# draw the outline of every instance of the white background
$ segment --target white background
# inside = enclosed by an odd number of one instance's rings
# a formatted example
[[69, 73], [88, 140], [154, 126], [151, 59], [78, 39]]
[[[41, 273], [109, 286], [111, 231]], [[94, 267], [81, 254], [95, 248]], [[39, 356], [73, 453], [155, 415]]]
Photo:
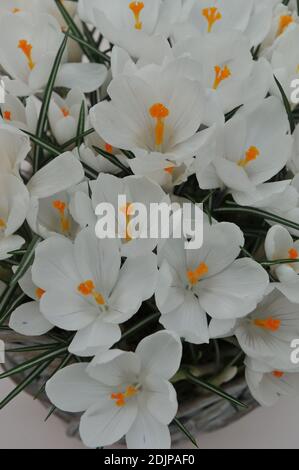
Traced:
[[[209, 435], [202, 435], [198, 436], [199, 447], [203, 449], [299, 449], [299, 396], [298, 399], [284, 399], [273, 408], [257, 410], [247, 417], [225, 429]], [[4, 409], [0, 413], [0, 449], [84, 449], [83, 445], [77, 441], [66, 437], [64, 425], [56, 417], [51, 417], [48, 422], [44, 423], [47, 412], [38, 402], [34, 402], [32, 398], [23, 393]], [[0, 383], [0, 400], [14, 387], [10, 381], [5, 380]]]

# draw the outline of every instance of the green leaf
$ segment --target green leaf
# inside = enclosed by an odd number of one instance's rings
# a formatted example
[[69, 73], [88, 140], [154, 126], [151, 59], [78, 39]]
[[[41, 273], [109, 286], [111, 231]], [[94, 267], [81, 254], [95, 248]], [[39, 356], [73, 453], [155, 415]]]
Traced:
[[277, 85], [282, 96], [283, 101], [288, 117], [290, 125], [291, 133], [292, 134], [294, 133], [296, 126], [296, 125], [290, 104], [288, 99], [286, 95], [282, 86], [276, 77], [274, 76], [275, 81]]
[[[69, 363], [73, 358], [74, 357], [73, 354], [67, 354], [61, 362], [57, 368], [55, 368], [55, 369], [49, 377], [47, 381], [51, 379], [58, 371], [62, 369], [69, 364]], [[36, 400], [41, 394], [45, 392], [46, 384], [46, 382], [39, 390], [35, 396], [34, 399]]]
[[214, 210], [214, 213], [244, 213], [254, 215], [263, 219], [275, 222], [282, 225], [289, 227], [296, 230], [299, 230], [299, 225], [289, 220], [263, 210], [251, 207], [239, 206], [232, 203], [227, 206], [220, 208]]
[[73, 38], [80, 39], [81, 43], [80, 44], [82, 50], [91, 62], [94, 62], [95, 60], [94, 54], [92, 54], [85, 44], [85, 39], [82, 33], [67, 10], [64, 6], [61, 0], [55, 0], [56, 6], [57, 6], [69, 29], [72, 34]]
[[96, 56], [97, 58], [102, 60], [101, 61], [97, 60], [97, 62], [99, 62], [109, 64], [111, 63], [111, 58], [90, 44], [81, 37], [79, 37], [71, 33], [69, 33], [69, 37], [78, 43], [86, 54], [86, 50], [88, 50], [92, 52], [93, 57], [90, 58], [91, 61], [94, 61]]
[[82, 144], [84, 140], [85, 139], [81, 137], [84, 131], [85, 127], [85, 103], [83, 99], [81, 106], [78, 123], [77, 132], [76, 131], [77, 140], [76, 144], [78, 148], [79, 152], [80, 151], [80, 147]]
[[121, 339], [119, 343], [127, 339], [135, 334], [140, 331], [144, 330], [144, 328], [152, 324], [153, 323], [157, 322], [161, 315], [160, 313], [155, 313], [151, 315], [150, 315], [146, 318], [129, 329], [123, 334]]
[[24, 130], [21, 131], [23, 132], [29, 136], [31, 141], [48, 152], [54, 156], [59, 156], [62, 152], [56, 147], [53, 144], [42, 139], [37, 137], [29, 132]]
[[62, 347], [58, 349], [52, 350], [51, 351], [25, 362], [22, 364], [15, 367], [9, 371], [5, 372], [4, 373], [0, 375], [0, 380], [10, 377], [23, 372], [42, 363], [44, 363], [50, 359], [51, 359], [51, 361], [67, 351], [68, 351], [68, 346], [64, 347]]
[[199, 448], [196, 440], [194, 437], [182, 423], [178, 418], [175, 418], [173, 422], [178, 428], [196, 448]]
[[93, 146], [93, 147], [95, 150], [97, 152], [116, 166], [126, 174], [129, 175], [133, 174], [131, 172], [131, 171], [112, 154], [101, 149], [99, 147]]
[[[45, 91], [43, 98], [42, 104], [37, 125], [36, 138], [38, 139], [42, 139], [44, 133], [47, 120], [49, 107], [52, 94], [59, 69], [67, 43], [68, 38], [67, 34], [64, 38], [56, 56], [49, 78]], [[40, 147], [39, 145], [36, 145], [33, 158], [33, 168], [35, 173], [39, 169]]]
[[225, 392], [217, 387], [192, 375], [190, 372], [186, 371], [186, 380], [207, 390], [213, 393], [235, 405], [242, 408], [248, 408], [248, 406]]
[[1, 318], [0, 321], [0, 326], [3, 326], [4, 323], [8, 317], [12, 314], [14, 310], [22, 304], [24, 303], [24, 300], [28, 297], [23, 293], [17, 297], [12, 303], [10, 306], [10, 307]]
[[15, 294], [16, 290], [18, 286], [18, 282], [26, 273], [31, 264], [32, 264], [35, 252], [36, 245], [40, 242], [41, 238], [37, 235], [35, 235], [32, 240], [25, 255], [23, 257], [16, 272], [12, 278], [9, 285], [6, 288], [4, 292], [0, 298], [0, 322], [2, 318], [6, 313], [6, 309], [9, 304], [12, 300]]
[[31, 374], [30, 374], [11, 392], [7, 395], [5, 399], [1, 401], [0, 405], [0, 409], [2, 409], [25, 389], [35, 380], [39, 377], [44, 370], [51, 364], [52, 360], [50, 360], [45, 363], [40, 364], [38, 367], [33, 370]]
[[75, 144], [76, 144], [77, 140], [80, 139], [82, 140], [95, 132], [96, 131], [92, 128], [85, 131], [73, 138], [68, 141], [62, 145], [62, 149], [63, 151], [72, 146]]

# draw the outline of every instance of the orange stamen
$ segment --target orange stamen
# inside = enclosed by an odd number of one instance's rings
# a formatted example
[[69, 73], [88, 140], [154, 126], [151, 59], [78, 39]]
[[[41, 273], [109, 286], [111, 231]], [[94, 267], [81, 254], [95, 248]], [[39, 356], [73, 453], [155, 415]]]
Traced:
[[130, 233], [129, 226], [128, 228], [131, 218], [131, 214], [130, 212], [133, 205], [130, 203], [128, 203], [120, 209], [122, 213], [126, 216], [126, 233], [125, 238], [127, 242], [132, 240], [131, 234]]
[[292, 15], [283, 15], [280, 17], [278, 30], [277, 32], [277, 36], [279, 36], [283, 34], [284, 33], [288, 26], [294, 22]]
[[222, 19], [222, 16], [219, 10], [215, 7], [210, 7], [212, 8], [205, 8], [202, 10], [202, 14], [206, 19], [208, 23], [208, 32], [210, 33], [212, 30], [213, 25], [218, 21]]
[[46, 291], [40, 288], [37, 288], [35, 294], [36, 292], [36, 296], [38, 300], [40, 300], [46, 292]]
[[190, 284], [193, 285], [197, 284], [202, 277], [207, 274], [209, 270], [207, 265], [203, 262], [193, 271], [187, 271], [187, 276]]
[[176, 166], [169, 166], [171, 167], [164, 168], [164, 171], [170, 175], [172, 175], [174, 173], [175, 167]]
[[99, 293], [95, 290], [95, 286], [92, 280], [87, 280], [79, 285], [78, 288], [78, 292], [82, 294], [83, 296], [87, 297], [91, 295], [92, 295], [98, 305], [105, 305], [106, 303], [104, 297]]
[[36, 64], [34, 62], [32, 58], [32, 45], [26, 40], [23, 39], [19, 41], [18, 48], [21, 49], [25, 56], [26, 56], [30, 70], [32, 70], [34, 69]]
[[298, 256], [298, 252], [295, 248], [291, 248], [288, 252], [289, 256], [289, 258], [293, 260], [298, 259], [299, 255]]
[[0, 218], [0, 231], [2, 228], [2, 230], [6, 228], [6, 223], [4, 219]]
[[274, 332], [278, 331], [280, 329], [281, 325], [281, 321], [277, 319], [272, 319], [274, 318], [270, 317], [264, 320], [260, 319], [258, 319], [254, 320], [254, 325], [260, 328]]
[[272, 374], [275, 378], [279, 378], [279, 379], [283, 377], [284, 375], [284, 373], [280, 371], [273, 371]]
[[165, 125], [164, 120], [168, 117], [170, 113], [168, 109], [163, 104], [159, 103], [155, 103], [150, 109], [149, 111], [152, 118], [157, 119], [157, 122], [155, 130], [155, 141], [157, 146], [159, 146], [163, 144], [164, 139]]
[[14, 8], [12, 11], [12, 13], [16, 14], [14, 13], [18, 13], [22, 10], [19, 8]]
[[133, 12], [135, 20], [135, 29], [140, 30], [142, 30], [143, 24], [140, 20], [140, 16], [141, 12], [144, 8], [144, 3], [142, 2], [132, 1], [129, 5], [130, 10]]
[[215, 78], [213, 86], [213, 89], [216, 90], [222, 82], [223, 81], [227, 79], [232, 75], [230, 70], [228, 66], [226, 64], [222, 69], [221, 67], [217, 65], [214, 69], [215, 71]]
[[68, 217], [66, 216], [67, 204], [60, 200], [56, 200], [54, 201], [53, 202], [53, 208], [57, 210], [59, 213], [61, 217], [61, 229], [63, 233], [68, 233], [70, 230], [70, 221]]
[[245, 158], [240, 160], [238, 163], [238, 165], [243, 167], [247, 166], [250, 162], [254, 161], [259, 155], [260, 157], [260, 151], [254, 146], [252, 146], [247, 150]]
[[4, 120], [9, 121], [11, 121], [11, 112], [9, 111], [4, 111], [3, 116]]
[[138, 389], [135, 387], [131, 385], [126, 388], [126, 392], [124, 393], [112, 393], [111, 395], [111, 399], [114, 400], [117, 407], [122, 407], [126, 405], [126, 399], [133, 397], [138, 393]]

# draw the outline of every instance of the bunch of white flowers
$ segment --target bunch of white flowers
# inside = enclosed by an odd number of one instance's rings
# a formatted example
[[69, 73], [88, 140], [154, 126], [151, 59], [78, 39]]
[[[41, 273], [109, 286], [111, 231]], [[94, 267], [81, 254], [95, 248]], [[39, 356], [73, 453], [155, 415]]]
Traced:
[[[113, 445], [125, 436], [128, 448], [171, 448], [170, 423], [174, 423], [192, 440], [179, 415], [181, 381], [187, 390], [206, 388], [240, 406], [244, 404], [215, 386], [245, 374], [252, 395], [261, 405], [273, 405], [281, 395], [299, 394], [299, 365], [293, 347], [299, 337], [299, 129], [299, 2], [272, 0], [77, 0], [2, 0], [0, 7], [0, 74], [5, 98], [0, 106], [0, 332], [23, 334], [27, 352], [37, 352], [34, 358], [1, 375], [1, 379], [27, 370], [26, 380], [0, 403], [0, 409], [55, 362], [55, 369], [44, 388], [53, 406], [70, 413], [83, 413], [79, 429], [84, 444], [93, 448]], [[126, 229], [123, 237], [100, 239], [96, 236], [97, 206], [107, 202], [117, 210], [118, 195], [126, 195], [128, 203], [123, 209], [127, 225], [130, 221], [132, 206], [140, 203], [147, 207], [154, 203], [202, 203], [205, 212], [202, 248], [190, 249], [186, 237], [165, 240], [136, 238]], [[30, 347], [32, 337], [48, 338], [39, 346]], [[208, 361], [211, 366], [206, 377], [201, 373]]]

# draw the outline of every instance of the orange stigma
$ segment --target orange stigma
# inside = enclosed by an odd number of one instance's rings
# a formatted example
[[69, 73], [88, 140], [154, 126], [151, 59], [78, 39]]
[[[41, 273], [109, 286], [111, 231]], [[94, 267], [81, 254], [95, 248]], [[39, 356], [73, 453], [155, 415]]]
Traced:
[[283, 34], [288, 27], [288, 26], [294, 22], [292, 15], [282, 15], [280, 18], [277, 32], [277, 36], [279, 36]]
[[3, 116], [4, 120], [9, 121], [13, 120], [12, 119], [11, 116], [11, 112], [9, 111], [4, 111]]
[[66, 215], [67, 208], [67, 204], [64, 202], [60, 200], [56, 200], [54, 201], [53, 202], [53, 208], [57, 210], [59, 212], [61, 220], [61, 229], [63, 233], [69, 233], [70, 231], [70, 221], [68, 217]]
[[219, 10], [215, 7], [211, 7], [209, 8], [205, 8], [202, 10], [202, 14], [206, 19], [208, 23], [208, 32], [210, 33], [212, 30], [213, 25], [218, 21], [222, 19], [222, 16]]
[[140, 20], [140, 15], [142, 11], [144, 8], [144, 4], [145, 3], [141, 2], [133, 1], [135, 2], [131, 2], [129, 5], [130, 10], [133, 12], [135, 20], [135, 29], [140, 30], [142, 30], [143, 25], [141, 21]]
[[230, 70], [228, 66], [225, 65], [222, 69], [218, 64], [214, 69], [215, 71], [215, 78], [213, 86], [213, 89], [216, 90], [223, 81], [227, 79], [232, 75]]
[[107, 143], [105, 145], [105, 151], [111, 154], [113, 153], [113, 149], [112, 145], [111, 145]]
[[279, 379], [283, 377], [284, 375], [285, 374], [281, 371], [275, 370], [277, 371], [273, 371], [272, 374], [274, 377]]
[[255, 146], [251, 146], [247, 151], [244, 159], [239, 160], [238, 165], [242, 167], [243, 167], [247, 166], [250, 162], [255, 161], [258, 156], [260, 156], [260, 152]]
[[91, 296], [94, 298], [97, 304], [102, 306], [106, 304], [104, 297], [99, 293], [95, 290], [95, 286], [92, 280], [87, 280], [79, 285], [78, 288], [78, 292], [82, 294], [82, 295], [86, 297]]
[[175, 168], [175, 166], [171, 166], [164, 168], [164, 172], [165, 172], [170, 175], [173, 175]]
[[66, 108], [61, 108], [61, 111], [64, 117], [66, 117], [70, 116], [70, 113], [68, 109]]
[[193, 271], [187, 271], [187, 277], [191, 285], [196, 285], [199, 281], [204, 275], [208, 274], [209, 270], [207, 265], [203, 262]]
[[275, 332], [279, 330], [281, 326], [281, 321], [277, 319], [272, 319], [274, 318], [270, 317], [264, 320], [260, 319], [258, 319], [254, 320], [254, 325], [260, 328], [273, 332]]
[[18, 48], [21, 49], [25, 56], [26, 56], [30, 70], [32, 70], [34, 69], [36, 64], [34, 62], [32, 58], [32, 45], [26, 40], [23, 39], [19, 41]]
[[157, 122], [155, 130], [155, 142], [157, 146], [161, 146], [163, 144], [164, 138], [165, 129], [165, 125], [164, 120], [168, 117], [170, 113], [168, 109], [161, 103], [155, 103], [149, 110], [150, 114], [153, 119], [157, 119]]
[[295, 248], [291, 248], [288, 252], [289, 256], [289, 258], [293, 260], [298, 259], [298, 252]]
[[37, 288], [35, 292], [37, 299], [40, 300], [42, 298], [46, 291], [40, 288]]
[[4, 219], [0, 218], [0, 230], [5, 230], [6, 228], [6, 223]]
[[126, 389], [125, 393], [112, 393], [111, 395], [111, 399], [115, 401], [115, 405], [118, 407], [122, 407], [126, 405], [126, 400], [130, 398], [135, 396], [138, 392], [138, 388], [135, 387], [131, 385], [129, 385]]

